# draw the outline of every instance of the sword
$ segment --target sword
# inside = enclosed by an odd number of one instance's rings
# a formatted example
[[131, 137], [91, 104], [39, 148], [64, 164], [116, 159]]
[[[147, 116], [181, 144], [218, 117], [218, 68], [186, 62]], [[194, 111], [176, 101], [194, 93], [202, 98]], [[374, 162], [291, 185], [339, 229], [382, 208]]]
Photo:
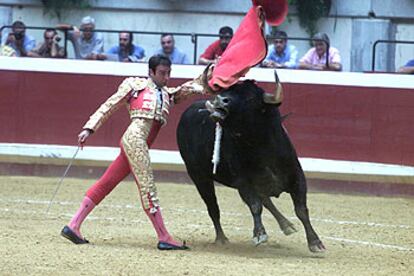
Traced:
[[56, 195], [60, 188], [64, 178], [65, 178], [71, 166], [79, 151], [82, 146], [83, 145], [79, 144], [76, 150], [67, 167], [64, 173], [57, 184], [56, 188], [52, 197], [49, 202], [48, 207], [46, 211], [46, 214], [48, 214], [50, 208], [53, 202]]

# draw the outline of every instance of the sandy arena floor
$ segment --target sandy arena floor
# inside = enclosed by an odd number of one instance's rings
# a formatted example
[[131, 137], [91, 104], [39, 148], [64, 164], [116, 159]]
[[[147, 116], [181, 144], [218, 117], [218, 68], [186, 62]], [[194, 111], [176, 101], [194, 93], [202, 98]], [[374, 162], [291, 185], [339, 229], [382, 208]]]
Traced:
[[93, 181], [72, 179], [65, 179], [48, 215], [44, 214], [59, 179], [52, 178], [18, 177], [0, 177], [0, 275], [110, 275], [191, 275], [414, 275], [414, 199], [362, 197], [314, 193], [307, 196], [313, 225], [328, 250], [325, 254], [312, 254], [307, 249], [303, 227], [295, 217], [290, 198], [286, 193], [274, 201], [281, 211], [294, 223], [299, 232], [285, 237], [279, 230], [276, 222], [268, 211], [264, 211], [263, 218], [270, 241], [255, 248], [251, 241], [253, 227], [250, 213], [234, 189], [217, 186], [217, 194], [222, 212], [222, 226], [231, 243], [224, 246], [213, 245], [214, 230], [205, 206], [193, 185], [158, 184], [160, 197], [167, 226], [177, 239], [186, 240], [192, 251], [180, 252], [162, 252], [157, 250], [155, 234], [139, 203], [135, 184], [131, 182], [121, 183], [93, 212], [83, 226], [83, 234], [91, 241], [91, 245], [73, 245], [59, 235], [61, 228], [66, 224], [77, 209], [85, 191]]

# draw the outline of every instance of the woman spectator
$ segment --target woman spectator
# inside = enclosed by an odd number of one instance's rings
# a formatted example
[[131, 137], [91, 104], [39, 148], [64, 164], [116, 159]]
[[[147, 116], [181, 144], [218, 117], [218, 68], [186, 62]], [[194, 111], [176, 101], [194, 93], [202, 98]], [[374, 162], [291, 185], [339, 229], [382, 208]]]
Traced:
[[[312, 37], [314, 47], [312, 48], [300, 59], [298, 68], [301, 69], [316, 70], [320, 70], [341, 71], [342, 69], [341, 60], [339, 52], [336, 48], [330, 46], [330, 41], [328, 35], [325, 33], [317, 33]], [[328, 59], [327, 56], [327, 52], [328, 54]]]

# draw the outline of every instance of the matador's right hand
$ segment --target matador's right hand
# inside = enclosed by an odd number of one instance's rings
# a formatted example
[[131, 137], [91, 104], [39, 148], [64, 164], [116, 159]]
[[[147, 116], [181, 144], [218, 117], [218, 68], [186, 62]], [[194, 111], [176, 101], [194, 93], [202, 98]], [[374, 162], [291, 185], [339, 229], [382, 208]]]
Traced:
[[81, 131], [78, 136], [78, 143], [81, 145], [83, 145], [86, 141], [88, 137], [92, 134], [92, 131], [88, 129], [85, 129]]

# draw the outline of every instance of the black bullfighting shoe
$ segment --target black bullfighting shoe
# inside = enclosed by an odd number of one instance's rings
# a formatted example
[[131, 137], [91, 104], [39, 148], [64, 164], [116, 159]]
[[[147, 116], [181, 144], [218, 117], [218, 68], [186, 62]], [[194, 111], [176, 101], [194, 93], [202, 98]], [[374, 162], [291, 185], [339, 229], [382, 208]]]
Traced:
[[185, 241], [181, 246], [174, 245], [166, 242], [158, 242], [157, 248], [160, 250], [187, 250], [191, 249], [189, 247], [185, 245]]
[[89, 243], [89, 241], [85, 239], [83, 239], [76, 235], [68, 226], [64, 226], [64, 227], [61, 232], [61, 235], [66, 238], [72, 242], [76, 244], [85, 244]]

